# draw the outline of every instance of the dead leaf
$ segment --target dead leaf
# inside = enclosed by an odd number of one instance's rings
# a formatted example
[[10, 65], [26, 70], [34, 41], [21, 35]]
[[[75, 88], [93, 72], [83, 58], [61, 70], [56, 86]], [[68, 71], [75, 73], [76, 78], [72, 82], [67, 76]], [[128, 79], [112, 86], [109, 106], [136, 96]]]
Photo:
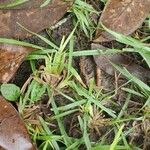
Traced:
[[31, 31], [36, 33], [56, 23], [59, 19], [63, 17], [63, 15], [67, 12], [68, 8], [70, 5], [70, 3], [65, 2], [62, 0], [53, 0], [47, 7], [41, 8], [24, 9], [16, 10], [18, 9], [12, 10], [0, 10], [0, 36], [3, 37], [20, 38], [25, 38], [31, 35], [26, 31], [20, 27], [17, 23], [17, 22], [21, 24], [23, 26]]
[[[108, 1], [100, 18], [99, 23], [100, 21], [103, 25], [112, 30], [123, 34], [126, 35], [128, 35], [134, 32], [136, 29], [140, 27], [140, 26], [148, 15], [150, 11], [150, 0], [108, 0]], [[103, 42], [109, 41], [115, 39], [107, 33], [103, 31], [99, 30], [97, 30], [97, 34], [95, 38], [94, 42], [98, 43]]]
[[[125, 56], [127, 55], [119, 54], [112, 54], [114, 55], [110, 55], [102, 56], [104, 55], [98, 56], [94, 56], [94, 59], [98, 67], [104, 71], [108, 74], [114, 76], [116, 71], [118, 73], [119, 73], [111, 64], [110, 62], [115, 63], [113, 64], [121, 65], [127, 69], [130, 73], [134, 75], [138, 78], [145, 82], [150, 81], [150, 75], [149, 77], [150, 71], [146, 69], [135, 63], [134, 64], [134, 60], [130, 57]], [[92, 44], [92, 49], [101, 49], [106, 50], [106, 47], [103, 46], [98, 44]]]
[[[66, 12], [70, 3], [67, 4], [67, 3], [61, 0], [53, 0], [48, 6], [42, 9], [40, 8], [32, 9], [22, 9], [16, 10], [18, 9], [12, 10], [0, 10], [0, 36], [5, 37], [14, 37], [18, 39], [19, 38], [25, 38], [32, 35], [20, 27], [17, 23], [18, 22], [19, 23], [30, 30], [36, 33], [51, 25], [55, 24]], [[25, 47], [12, 45], [4, 44], [0, 44], [0, 82], [4, 83], [9, 81], [14, 75], [26, 56], [32, 51], [35, 49]], [[29, 4], [31, 4], [31, 7], [34, 6], [41, 4], [44, 1], [42, 0], [35, 1], [33, 0], [24, 5], [24, 8]], [[5, 2], [1, 0], [0, 0], [0, 3]], [[10, 0], [5, 1], [10, 2]]]
[[20, 65], [28, 54], [34, 50], [33, 48], [26, 47], [14, 45], [6, 44], [0, 44], [0, 81], [1, 83], [5, 83], [7, 82], [13, 77]]
[[0, 107], [1, 105], [0, 114], [0, 150], [34, 150], [36, 149], [33, 145], [26, 129], [23, 122], [15, 108], [8, 102], [2, 97], [0, 95]]
[[[149, 13], [150, 9], [150, 0], [108, 0], [108, 1], [100, 18], [99, 23], [100, 21], [103, 25], [112, 30], [123, 34], [128, 35], [132, 33], [138, 28], [139, 28]], [[146, 81], [150, 80], [149, 76], [150, 72], [142, 67], [134, 63], [132, 59], [125, 56], [121, 54], [114, 54], [116, 55], [99, 56], [95, 56], [94, 59], [98, 67], [107, 73], [114, 76], [114, 72], [116, 72], [115, 68], [110, 64], [110, 61], [114, 63], [119, 65], [123, 65], [125, 67], [133, 74], [140, 79], [144, 81]], [[97, 48], [106, 49], [106, 48], [101, 45], [94, 44], [95, 43], [109, 42], [115, 39], [107, 32], [101, 30], [97, 30], [97, 34], [93, 44], [92, 44], [93, 49]]]
[[11, 8], [12, 9], [26, 9], [37, 8], [41, 6], [45, 1], [46, 0], [28, 0], [28, 1], [23, 3], [16, 6], [10, 7], [9, 5], [13, 4], [13, 2], [14, 4], [16, 0], [0, 0], [0, 8], [3, 6], [6, 10], [6, 5], [8, 10], [9, 9]]

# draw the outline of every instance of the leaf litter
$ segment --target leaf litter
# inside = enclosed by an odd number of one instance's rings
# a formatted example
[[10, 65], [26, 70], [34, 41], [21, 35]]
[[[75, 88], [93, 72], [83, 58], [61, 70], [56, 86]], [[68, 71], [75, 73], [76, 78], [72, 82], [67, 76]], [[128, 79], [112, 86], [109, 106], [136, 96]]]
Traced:
[[44, 0], [24, 0], [22, 1], [18, 0], [20, 1], [12, 0], [0, 0], [0, 9], [25, 9], [38, 8], [46, 1]]
[[2, 97], [0, 95], [0, 106], [1, 104], [0, 115], [0, 149], [15, 150], [22, 150], [20, 149], [29, 150], [36, 150], [36, 149], [32, 143], [26, 128], [23, 121], [14, 107]]
[[[129, 6], [134, 4], [131, 2], [136, 2], [136, 8], [139, 8], [139, 4], [141, 4], [136, 1], [125, 0], [123, 1], [111, 0], [109, 1], [108, 1], [104, 10], [101, 17], [100, 22], [101, 22], [108, 28], [126, 35], [133, 33], [142, 23], [147, 15], [149, 11], [149, 1], [142, 1], [144, 5], [141, 9], [145, 11], [144, 14], [140, 12], [136, 14], [138, 14], [135, 18], [136, 18], [134, 24], [130, 19], [131, 15], [130, 13], [130, 9], [133, 9], [134, 12], [139, 10]], [[131, 59], [125, 56], [121, 55], [117, 55], [113, 56], [102, 56], [94, 57], [96, 63], [99, 68], [103, 70], [107, 73], [113, 76], [115, 71], [111, 64], [109, 64], [109, 60], [117, 64], [123, 64], [126, 68], [126, 66], [138, 77], [144, 81], [148, 78], [149, 80], [149, 71], [148, 71], [137, 64], [133, 63]], [[16, 71], [19, 67], [15, 67], [12, 72], [10, 66], [12, 66], [7, 61], [7, 57], [14, 62], [18, 63], [20, 65], [24, 59], [30, 52], [34, 50], [35, 49], [18, 46], [20, 47], [15, 47], [12, 45], [4, 45], [0, 47], [5, 47], [5, 50], [2, 51], [2, 54], [4, 54], [4, 58], [6, 58], [6, 63], [10, 67], [6, 68], [2, 68], [2, 74], [0, 71], [0, 77], [3, 76], [5, 71], [10, 73], [11, 77], [10, 78], [6, 78], [6, 80], [1, 79], [0, 83], [1, 82], [7, 82], [14, 76]], [[6, 24], [9, 28], [5, 29], [5, 30], [7, 34], [3, 33], [5, 32], [0, 32], [0, 35], [4, 37], [25, 38], [31, 36], [30, 34], [20, 28], [18, 32], [19, 25], [15, 23], [15, 27], [10, 28], [10, 25]], [[114, 38], [109, 34], [103, 31], [98, 30], [96, 36], [96, 40], [92, 41], [98, 43], [106, 42], [114, 40]], [[12, 52], [10, 56], [9, 48], [10, 49], [9, 47], [13, 47], [16, 51], [16, 53], [20, 53], [24, 56], [19, 60], [17, 58], [19, 57], [8, 57], [15, 54], [13, 53]], [[31, 26], [28, 27], [23, 21], [23, 24], [19, 22], [19, 23], [27, 28], [32, 31], [37, 32], [38, 32], [45, 28], [47, 25], [40, 27], [40, 29], [35, 28]], [[22, 4], [21, 6], [14, 8], [19, 10], [13, 10], [14, 15], [19, 16], [20, 14], [16, 13], [22, 8], [27, 8], [28, 5], [26, 5]], [[37, 7], [42, 4], [41, 3], [37, 3], [37, 4], [30, 8], [38, 12], [36, 7]], [[126, 11], [121, 13], [119, 16], [123, 16], [123, 20], [122, 17], [118, 17], [118, 15], [118, 13], [119, 15], [122, 8], [123, 10], [124, 6]], [[3, 61], [3, 58], [1, 54], [0, 55], [0, 65], [4, 66], [1, 60], [1, 57]], [[130, 20], [131, 24], [127, 27], [127, 22], [124, 20]], [[15, 33], [9, 33], [7, 29], [13, 30], [14, 29]], [[104, 49], [106, 48], [101, 46], [103, 45], [96, 45], [96, 46], [102, 48], [100, 49]], [[10, 10], [2, 10], [3, 14], [8, 13], [6, 12]], [[109, 18], [110, 22], [108, 21], [107, 20], [108, 16], [113, 16], [115, 17]], [[117, 22], [125, 24], [119, 26], [118, 27]], [[83, 71], [83, 76], [87, 70], [83, 70], [82, 65], [81, 67]], [[113, 6], [115, 10], [116, 8], [116, 12], [110, 8], [108, 8]], [[114, 24], [113, 25], [111, 19], [119, 19], [116, 21], [113, 20]], [[6, 19], [5, 21], [7, 22], [7, 17], [4, 14], [4, 19]], [[92, 46], [95, 50], [95, 45], [93, 43]], [[55, 24], [55, 21], [52, 20], [52, 24]], [[27, 16], [24, 18], [28, 18], [28, 15], [24, 15]], [[145, 75], [144, 71], [148, 72]], [[88, 78], [85, 80], [89, 80], [89, 77], [85, 77]], [[112, 15], [110, 15], [110, 13], [115, 13]], [[134, 18], [135, 12], [132, 16]], [[9, 111], [7, 115], [11, 114]], [[91, 71], [90, 73], [90, 79], [91, 77]], [[4, 97], [0, 99], [4, 100]], [[147, 7], [145, 4], [147, 3]], [[109, 13], [109, 9], [111, 10]], [[83, 61], [82, 64], [84, 64], [85, 65]], [[3, 146], [4, 148], [5, 142]], [[66, 11], [66, 6], [65, 9]], [[19, 31], [22, 30], [21, 32]], [[3, 117], [2, 120], [4, 119]], [[29, 142], [30, 144], [30, 139]]]
[[11, 10], [13, 9], [7, 10], [0, 10], [0, 34], [1, 37], [6, 37], [20, 39], [26, 38], [32, 35], [24, 29], [18, 25], [18, 23], [22, 25], [24, 27], [35, 33], [37, 33], [50, 26], [55, 24], [58, 20], [62, 18], [67, 11], [70, 3], [66, 3], [60, 0], [53, 0], [52, 2], [45, 7], [43, 8], [31, 8], [29, 9], [25, 7], [27, 9], [23, 9], [17, 10], [18, 9]]
[[[124, 1], [116, 0], [109, 0], [105, 6], [105, 7], [103, 11], [99, 20], [99, 23], [101, 23], [107, 28], [116, 32], [126, 35], [130, 35], [140, 27], [148, 15], [150, 11], [150, 0], [122, 0]], [[110, 62], [117, 63], [115, 64], [126, 66], [126, 67], [130, 72], [144, 81], [149, 81], [149, 75], [150, 71], [142, 67], [137, 64], [130, 58], [124, 55], [120, 54], [114, 54], [116, 55], [94, 56], [95, 61], [98, 67], [106, 72], [111, 75], [115, 75], [114, 74], [116, 70], [115, 69]], [[102, 46], [104, 42], [110, 42], [116, 39], [106, 31], [105, 31], [98, 29], [96, 33], [96, 36], [91, 45], [92, 50], [93, 49], [101, 49], [105, 50], [107, 48], [103, 46]], [[99, 44], [101, 43], [102, 45]]]
[[[70, 5], [70, 2], [67, 3], [60, 0], [55, 0], [50, 2], [47, 6], [43, 8], [39, 8], [46, 0], [37, 0], [29, 1], [18, 6], [13, 7], [13, 9], [8, 9], [14, 1], [9, 0], [7, 1], [0, 0], [0, 6], [2, 9], [3, 5], [6, 8], [0, 10], [0, 37], [4, 38], [5, 37], [10, 38], [23, 39], [32, 35], [26, 31], [18, 25], [18, 23], [33, 32], [37, 33], [50, 26], [55, 24], [58, 20], [62, 18], [67, 11]], [[0, 99], [0, 103], [1, 107], [0, 112], [0, 149], [17, 150], [36, 150], [35, 146], [33, 145], [26, 128], [23, 121], [14, 107], [1, 96]], [[2, 43], [0, 46], [0, 83], [6, 83], [10, 81], [14, 76], [17, 70], [28, 54], [35, 50], [35, 48], [32, 48], [23, 46], [19, 46], [15, 44], [8, 44]]]
[[[108, 0], [103, 11], [99, 20], [99, 23], [101, 23], [108, 28], [114, 31], [118, 32], [122, 34], [127, 35], [131, 34], [141, 26], [145, 19], [148, 15], [150, 11], [150, 0], [112, 0]], [[115, 39], [111, 36], [111, 35], [104, 31], [98, 29], [97, 32], [94, 42], [98, 43], [110, 41]]]
[[12, 79], [13, 77], [20, 65], [24, 60], [26, 56], [34, 50], [35, 50], [35, 49], [27, 47], [20, 46], [16, 45], [4, 44], [0, 44], [0, 82], [2, 83], [6, 83]]

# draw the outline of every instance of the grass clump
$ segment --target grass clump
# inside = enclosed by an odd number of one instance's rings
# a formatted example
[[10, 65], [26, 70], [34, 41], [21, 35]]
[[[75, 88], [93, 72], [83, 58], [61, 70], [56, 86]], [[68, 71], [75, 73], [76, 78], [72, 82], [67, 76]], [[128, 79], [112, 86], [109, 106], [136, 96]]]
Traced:
[[[43, 37], [39, 36], [41, 39], [50, 44], [50, 49], [43, 48], [30, 54], [27, 59], [31, 62], [31, 66], [33, 73], [22, 88], [18, 104], [19, 111], [26, 120], [28, 129], [33, 138], [36, 143], [40, 142], [39, 149], [79, 149], [79, 148], [96, 150], [97, 149], [137, 149], [135, 145], [128, 143], [127, 137], [138, 128], [134, 126], [130, 128], [126, 127], [127, 123], [136, 122], [141, 122], [141, 125], [149, 119], [149, 92], [150, 86], [133, 76], [126, 70], [117, 65], [113, 64], [121, 73], [131, 80], [117, 89], [119, 88], [128, 93], [123, 105], [118, 111], [113, 107], [119, 107], [118, 101], [114, 101], [116, 91], [112, 91], [108, 93], [104, 93], [101, 89], [97, 88], [93, 79], [88, 87], [83, 82], [80, 76], [72, 65], [73, 57], [77, 56], [96, 55], [100, 54], [105, 55], [104, 50], [91, 50], [74, 52], [74, 36], [75, 28], [68, 38], [63, 38], [59, 47], [55, 45]], [[116, 36], [118, 41], [122, 42], [131, 46], [130, 51], [138, 53], [137, 48], [142, 50], [142, 54], [149, 51], [147, 46], [139, 42], [139, 45], [133, 43], [133, 41], [137, 43], [135, 39], [123, 36], [117, 33], [107, 30], [115, 36]], [[36, 104], [38, 105], [43, 96], [49, 97], [48, 98], [46, 105], [49, 111], [49, 116], [37, 114], [33, 122], [32, 113], [37, 109], [31, 108]], [[128, 109], [134, 95], [143, 99], [143, 104], [136, 113], [130, 114]], [[77, 126], [78, 138], [69, 134], [68, 128], [72, 129], [74, 125]], [[35, 61], [39, 59], [44, 60], [44, 64], [37, 69]], [[93, 141], [91, 137], [95, 131], [99, 137], [99, 141]], [[71, 122], [75, 119], [76, 121], [71, 124], [71, 126], [66, 126], [64, 120], [69, 118]], [[63, 105], [59, 103], [57, 97], [59, 96], [67, 102]], [[118, 53], [118, 50], [110, 49], [109, 53]], [[108, 140], [108, 135], [112, 135], [111, 139]], [[71, 118], [68, 116], [76, 116]], [[128, 50], [127, 48], [123, 52]], [[126, 86], [130, 84], [131, 86]], [[103, 133], [101, 132], [107, 130]], [[32, 111], [28, 111], [32, 109]]]

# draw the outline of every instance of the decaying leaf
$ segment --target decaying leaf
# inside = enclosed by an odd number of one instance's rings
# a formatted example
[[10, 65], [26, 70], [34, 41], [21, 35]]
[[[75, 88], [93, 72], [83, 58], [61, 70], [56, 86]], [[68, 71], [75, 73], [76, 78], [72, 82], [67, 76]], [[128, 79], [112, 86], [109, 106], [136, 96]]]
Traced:
[[[126, 69], [138, 78], [145, 82], [150, 81], [150, 71], [136, 64], [133, 59], [122, 54], [112, 54], [114, 55], [100, 56], [94, 56], [94, 59], [98, 67], [103, 70], [110, 75], [114, 76], [117, 71], [117, 70], [113, 69], [115, 68], [109, 63], [111, 62], [118, 65], [122, 65], [122, 66], [126, 67]], [[92, 49], [101, 49], [106, 50], [106, 48], [101, 45], [97, 44], [92, 44]]]
[[[31, 35], [31, 34], [26, 31], [16, 23], [19, 23], [26, 28], [36, 33], [46, 28], [47, 27], [52, 25], [56, 23], [66, 12], [70, 4], [69, 2], [67, 3], [62, 0], [52, 0], [46, 7], [42, 8], [33, 8], [39, 6], [46, 0], [31, 0], [33, 1], [29, 1], [22, 5], [17, 7], [19, 9], [1, 10], [0, 11], [0, 36], [4, 37], [19, 38], [25, 38]], [[12, 45], [4, 44], [0, 44], [0, 82], [4, 83], [9, 81], [14, 75], [22, 62], [29, 52], [33, 51], [35, 49], [25, 47]], [[10, 2], [14, 2], [14, 0], [8, 0], [6, 1], [0, 0], [0, 3], [5, 4]], [[28, 8], [29, 4], [31, 6]], [[25, 9], [20, 9], [23, 8]]]
[[1, 83], [5, 83], [9, 81], [14, 75], [22, 62], [23, 62], [24, 58], [31, 52], [34, 50], [34, 49], [26, 47], [14, 45], [6, 44], [0, 44], [0, 81]]
[[3, 9], [11, 9], [9, 8], [14, 9], [26, 9], [37, 8], [41, 6], [45, 1], [46, 0], [30, 0], [22, 1], [20, 0], [20, 3], [17, 2], [19, 1], [13, 0], [0, 0], [0, 8]]
[[33, 145], [26, 129], [22, 120], [14, 107], [2, 97], [0, 95], [0, 107], [1, 105], [0, 114], [0, 150], [34, 150], [36, 149]]
[[[100, 21], [103, 25], [112, 30], [123, 34], [128, 35], [134, 32], [143, 22], [149, 13], [150, 9], [150, 0], [108, 0], [108, 1], [100, 18]], [[103, 70], [107, 73], [113, 76], [115, 71], [114, 67], [110, 64], [110, 61], [114, 63], [119, 65], [123, 65], [125, 67], [133, 74], [139, 78], [144, 81], [149, 81], [150, 77], [149, 76], [150, 72], [145, 69], [142, 67], [134, 63], [132, 59], [120, 54], [114, 54], [116, 55], [99, 56], [95, 56], [94, 59], [98, 67]], [[97, 30], [97, 34], [93, 44], [92, 43], [92, 49], [98, 48], [103, 49], [107, 49], [101, 45], [94, 44], [95, 43], [99, 43], [106, 42], [114, 40], [114, 39], [110, 34], [106, 32], [101, 30]]]
[[[108, 0], [108, 1], [100, 18], [99, 23], [100, 21], [103, 25], [112, 30], [123, 34], [126, 35], [128, 35], [134, 32], [143, 22], [148, 15], [150, 11], [150, 0]], [[98, 43], [112, 40], [114, 38], [107, 33], [103, 31], [99, 30], [98, 29], [96, 37], [94, 41], [94, 42], [98, 42]]]
[[31, 31], [36, 33], [56, 23], [67, 11], [70, 3], [69, 2], [65, 2], [62, 0], [52, 0], [47, 6], [43, 8], [39, 8], [23, 9], [0, 10], [0, 36], [3, 37], [20, 38], [25, 38], [29, 36], [31, 35], [16, 23], [18, 23], [20, 24]]

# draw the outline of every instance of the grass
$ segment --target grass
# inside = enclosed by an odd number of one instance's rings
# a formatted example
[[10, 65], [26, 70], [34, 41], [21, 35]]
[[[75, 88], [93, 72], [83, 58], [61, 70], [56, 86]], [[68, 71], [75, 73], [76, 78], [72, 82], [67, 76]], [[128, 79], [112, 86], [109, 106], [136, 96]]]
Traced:
[[80, 31], [81, 30], [83, 30], [87, 37], [90, 37], [88, 38], [92, 39], [92, 36], [95, 31], [95, 26], [93, 20], [92, 22], [90, 15], [93, 13], [98, 14], [100, 13], [96, 11], [92, 6], [87, 3], [85, 2], [87, 1], [79, 0], [75, 0], [75, 1], [72, 7], [71, 12], [72, 12], [74, 16], [74, 20], [75, 22], [79, 22]]
[[[32, 47], [37, 50], [30, 54], [27, 58], [31, 65], [32, 70], [32, 74], [21, 89], [20, 88], [10, 84], [1, 86], [1, 92], [3, 96], [15, 100], [18, 105], [18, 109], [25, 121], [30, 134], [33, 140], [38, 146], [38, 150], [49, 150], [53, 149], [60, 150], [84, 149], [91, 150], [140, 150], [142, 146], [136, 144], [129, 139], [132, 134], [136, 133], [139, 127], [145, 127], [146, 122], [149, 120], [150, 112], [150, 86], [134, 76], [123, 67], [112, 64], [122, 74], [130, 80], [113, 91], [105, 92], [103, 89], [96, 86], [94, 79], [90, 81], [90, 85], [85, 85], [81, 77], [76, 69], [73, 65], [73, 61], [75, 57], [112, 54], [129, 52], [130, 53], [140, 54], [147, 64], [148, 68], [150, 68], [150, 63], [149, 59], [150, 55], [150, 47], [145, 43], [132, 37], [128, 37], [109, 30], [102, 25], [104, 29], [115, 37], [118, 42], [119, 42], [129, 46], [123, 49], [108, 49], [106, 52], [100, 49], [92, 50], [81, 50], [75, 51], [74, 45], [75, 41], [74, 35], [81, 29], [87, 37], [91, 38], [95, 29], [94, 25], [90, 20], [90, 13], [98, 13], [88, 4], [82, 0], [76, 0], [71, 11], [73, 13], [75, 22], [75, 27], [68, 37], [63, 37], [59, 46], [49, 40], [24, 28], [27, 31], [35, 35], [49, 45], [49, 48], [47, 48], [32, 44], [11, 39], [0, 38], [0, 43], [6, 43]], [[42, 102], [45, 96], [47, 100], [45, 108], [48, 110], [48, 114], [44, 115], [44, 112], [37, 113], [34, 117], [34, 114]], [[121, 102], [115, 100], [116, 92], [120, 89], [126, 93]], [[37, 68], [36, 61], [42, 59], [44, 62], [41, 67]], [[143, 131], [146, 137], [148, 133], [148, 129], [144, 128]], [[96, 140], [92, 139], [92, 133], [99, 138]], [[17, 92], [17, 98], [14, 99], [14, 95], [15, 89]], [[133, 111], [130, 105], [135, 104], [134, 110]], [[48, 3], [50, 1], [45, 1], [44, 5]], [[72, 135], [74, 132], [78, 136]], [[135, 97], [137, 101], [132, 100]], [[133, 126], [129, 124], [134, 124]]]

